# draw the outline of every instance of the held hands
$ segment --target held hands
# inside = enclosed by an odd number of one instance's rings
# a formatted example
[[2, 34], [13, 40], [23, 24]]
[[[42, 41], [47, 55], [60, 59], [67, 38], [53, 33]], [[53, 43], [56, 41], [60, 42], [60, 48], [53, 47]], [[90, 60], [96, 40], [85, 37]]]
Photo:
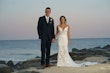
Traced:
[[52, 40], [52, 43], [56, 42], [55, 41], [54, 37]]

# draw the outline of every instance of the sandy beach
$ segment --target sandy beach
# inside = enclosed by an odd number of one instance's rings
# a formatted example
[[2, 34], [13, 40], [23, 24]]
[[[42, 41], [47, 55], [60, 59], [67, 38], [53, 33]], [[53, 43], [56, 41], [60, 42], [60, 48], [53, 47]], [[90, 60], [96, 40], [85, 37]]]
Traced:
[[33, 71], [33, 73], [35, 72], [38, 73], [36, 72], [41, 73], [110, 73], [110, 63], [108, 64], [99, 64], [91, 66], [85, 67], [60, 67], [54, 66], [49, 68], [43, 69], [39, 69], [35, 68], [35, 67], [23, 70], [18, 72], [13, 72], [16, 73], [26, 73], [27, 72], [32, 73]]
[[[18, 71], [12, 73], [110, 73], [110, 62], [106, 62], [108, 63], [102, 63], [104, 64], [99, 63], [95, 65], [92, 65], [84, 67], [57, 67], [56, 65], [54, 66], [43, 69], [39, 69], [35, 67], [31, 67], [27, 69], [25, 69]], [[86, 61], [84, 60], [89, 61], [94, 61], [101, 62], [106, 60], [108, 58], [106, 57], [101, 56], [97, 56], [95, 57], [91, 57], [87, 58], [82, 61], [74, 61], [77, 63], [81, 63]]]

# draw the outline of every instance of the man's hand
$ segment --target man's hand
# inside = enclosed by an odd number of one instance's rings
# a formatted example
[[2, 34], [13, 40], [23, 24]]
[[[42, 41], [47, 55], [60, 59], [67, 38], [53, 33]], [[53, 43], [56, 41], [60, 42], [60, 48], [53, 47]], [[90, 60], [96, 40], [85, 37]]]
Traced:
[[55, 41], [54, 37], [52, 40], [52, 43], [56, 42]]

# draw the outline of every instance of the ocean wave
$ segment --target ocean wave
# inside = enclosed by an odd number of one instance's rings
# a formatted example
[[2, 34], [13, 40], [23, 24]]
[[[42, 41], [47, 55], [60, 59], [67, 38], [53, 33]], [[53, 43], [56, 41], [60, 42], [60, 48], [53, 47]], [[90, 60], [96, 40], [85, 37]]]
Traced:
[[1, 61], [6, 61], [7, 62], [11, 60], [11, 62], [12, 60], [15, 65], [16, 63], [28, 60], [30, 59], [22, 58], [0, 58]]
[[27, 53], [12, 53], [10, 54], [8, 55], [35, 55], [37, 54]]

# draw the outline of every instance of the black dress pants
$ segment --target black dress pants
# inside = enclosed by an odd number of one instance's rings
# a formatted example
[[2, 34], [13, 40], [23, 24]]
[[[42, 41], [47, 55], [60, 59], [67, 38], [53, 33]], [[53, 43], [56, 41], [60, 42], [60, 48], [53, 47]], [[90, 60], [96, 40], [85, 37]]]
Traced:
[[52, 39], [48, 36], [50, 35], [46, 35], [44, 39], [43, 37], [41, 40], [41, 65], [45, 65], [44, 64], [48, 65], [50, 61], [50, 53], [51, 41]]

